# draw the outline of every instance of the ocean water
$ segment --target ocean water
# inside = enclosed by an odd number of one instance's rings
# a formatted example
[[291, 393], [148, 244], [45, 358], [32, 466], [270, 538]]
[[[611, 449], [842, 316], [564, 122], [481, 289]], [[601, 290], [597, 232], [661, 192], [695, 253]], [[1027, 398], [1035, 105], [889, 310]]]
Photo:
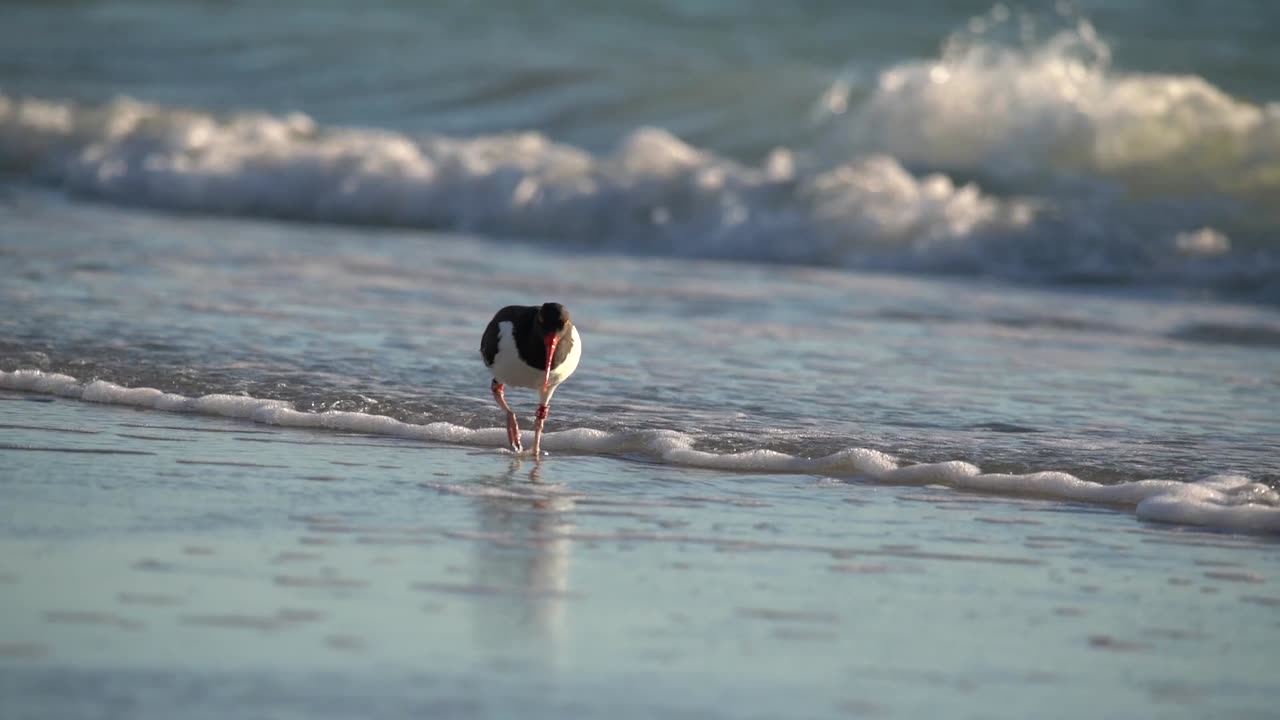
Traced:
[[[671, 578], [662, 538], [611, 525], [595, 540], [556, 528], [586, 520], [562, 495], [620, 502], [624, 514], [683, 500], [661, 489], [693, 483], [704, 498], [664, 521], [743, 530], [726, 540], [690, 532], [687, 544], [814, 553], [895, 553], [894, 526], [922, 502], [970, 508], [995, 541], [1034, 551], [1054, 537], [1130, 532], [1207, 548], [1200, 571], [1171, 555], [1133, 557], [1072, 543], [1049, 580], [1096, 562], [1109, 590], [1131, 582], [1142, 603], [1193, 572], [1250, 586], [1271, 581], [1280, 516], [1280, 79], [1280, 8], [1269, 2], [1105, 2], [1008, 3], [899, 1], [891, 3], [656, 2], [652, 3], [8, 2], [0, 12], [0, 291], [0, 481], [14, 503], [0, 526], [13, 560], [4, 577], [44, 577], [22, 593], [22, 611], [61, 627], [107, 611], [41, 606], [67, 586], [40, 558], [72, 576], [83, 566], [131, 568], [151, 531], [178, 549], [185, 531], [238, 558], [249, 551], [224, 536], [245, 527], [231, 516], [153, 527], [154, 518], [198, 502], [227, 503], [253, 485], [217, 464], [198, 477], [228, 493], [169, 500], [159, 488], [188, 461], [244, 461], [266, 484], [332, 475], [311, 467], [343, 437], [414, 450], [449, 480], [417, 477], [402, 459], [363, 463], [347, 477], [385, 490], [410, 507], [426, 498], [516, 493], [518, 511], [551, 523], [505, 535], [442, 499], [443, 526], [415, 528], [433, 539], [485, 543], [619, 542], [614, 563], [640, 543], [635, 570], [670, 583], [669, 613], [702, 589]], [[584, 361], [552, 403], [540, 479], [510, 454], [477, 346], [496, 308], [552, 300], [568, 306], [584, 339]], [[731, 573], [747, 616], [824, 624], [838, 598], [825, 583], [818, 609], [776, 610], [807, 577], [773, 552]], [[1263, 587], [1210, 612], [1184, 596], [1170, 616], [1199, 633], [1195, 652], [1230, 663], [1243, 626], [1275, 640], [1276, 625], [1256, 616], [1276, 601]], [[1143, 687], [1161, 700], [1210, 694], [1213, 708], [1258, 712], [1259, 677], [1213, 692], [1192, 663]], [[342, 484], [314, 508], [376, 534], [407, 519]], [[961, 552], [942, 510], [904, 530], [932, 579]], [[72, 511], [82, 472], [137, 496], [102, 502], [125, 520]], [[1064, 622], [1089, 604], [1076, 597], [1041, 606], [1032, 590], [1002, 600], [1032, 621]], [[1119, 620], [1080, 637], [1097, 652], [1158, 652]], [[928, 648], [884, 635], [876, 648], [902, 647], [901, 667], [934, 679]], [[702, 712], [736, 688], [727, 669], [696, 698], [660, 710]], [[0, 678], [25, 699], [67, 679], [36, 674]], [[182, 430], [171, 458], [129, 427]], [[0, 639], [0, 657], [45, 654], [42, 638]], [[261, 519], [274, 544], [308, 523], [284, 516]], [[645, 587], [643, 577], [602, 573], [577, 587]], [[899, 714], [927, 716], [908, 683], [892, 690]], [[340, 554], [326, 559], [340, 576], [378, 557]], [[749, 584], [752, 571], [792, 579], [767, 593]], [[620, 621], [595, 605], [574, 632]], [[528, 428], [535, 398], [513, 391], [512, 404]], [[1030, 588], [1039, 580], [993, 574], [988, 585]], [[624, 697], [626, 662], [600, 687]], [[212, 624], [280, 629], [257, 616]], [[959, 604], [950, 617], [958, 626], [985, 607]], [[361, 626], [361, 648], [393, 631]], [[72, 545], [42, 557], [46, 534]], [[166, 657], [138, 650], [140, 673]], [[1115, 686], [1110, 710], [1137, 706]], [[970, 689], [991, 676], [945, 677]], [[255, 432], [279, 441], [250, 453]], [[1030, 516], [1037, 536], [1009, 534]], [[824, 659], [854, 652], [847, 636]], [[890, 548], [834, 545], [874, 538]], [[89, 403], [128, 407], [128, 420]], [[217, 446], [218, 431], [250, 439]], [[851, 537], [842, 522], [877, 527]], [[767, 515], [821, 521], [770, 524]], [[845, 714], [872, 713], [856, 697]], [[81, 430], [89, 446], [61, 444]], [[403, 670], [403, 654], [377, 656]], [[537, 596], [545, 582], [516, 582]]]
[[249, 3], [9, 3], [0, 44], [0, 171], [81, 197], [157, 209], [466, 232], [565, 250], [727, 259], [998, 278], [1032, 283], [1154, 287], [1276, 304], [1280, 252], [1275, 241], [1280, 193], [1280, 52], [1270, 38], [1280, 14], [1269, 2], [1184, 3], [1175, 14], [1156, 2], [995, 4], [978, 2], [798, 3], [780, 9], [769, 3], [433, 3], [279, 3], [265, 9]]

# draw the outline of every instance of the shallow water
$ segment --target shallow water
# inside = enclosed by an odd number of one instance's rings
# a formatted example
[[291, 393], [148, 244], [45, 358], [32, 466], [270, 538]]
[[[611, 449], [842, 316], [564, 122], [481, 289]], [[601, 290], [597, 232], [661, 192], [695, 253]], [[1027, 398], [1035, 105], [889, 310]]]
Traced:
[[1074, 714], [1262, 717], [1270, 713], [1270, 662], [1277, 637], [1275, 582], [1280, 559], [1273, 541], [1163, 527], [1135, 527], [1125, 513], [1054, 501], [990, 499], [939, 488], [903, 488], [784, 475], [724, 473], [585, 456], [556, 457], [539, 465], [487, 450], [310, 430], [270, 429], [243, 421], [172, 415], [8, 392], [0, 395], [6, 505], [0, 513], [0, 574], [6, 611], [0, 615], [0, 707], [10, 716], [211, 717], [244, 710], [280, 717], [397, 717], [409, 710], [469, 717], [592, 715], [710, 717], [951, 716], [1025, 717], [1057, 702]]
[[587, 350], [581, 370], [555, 399], [552, 429], [584, 427], [622, 435], [657, 430], [684, 432], [699, 449], [717, 453], [764, 448], [801, 457], [819, 457], [854, 447], [886, 452], [910, 462], [969, 461], [991, 471], [1060, 471], [1104, 483], [1151, 478], [1191, 480], [1225, 472], [1274, 482], [1274, 438], [1280, 435], [1280, 324], [1272, 311], [1237, 305], [1053, 291], [799, 269], [782, 272], [752, 265], [551, 253], [501, 245], [479, 238], [167, 217], [61, 201], [49, 195], [24, 193], [0, 209], [11, 232], [13, 274], [0, 290], [19, 312], [6, 318], [1, 370], [28, 367], [194, 397], [218, 392], [289, 401], [299, 410], [368, 412], [419, 425], [442, 422], [476, 429], [498, 422], [477, 352], [479, 333], [495, 306], [553, 297], [573, 310]]

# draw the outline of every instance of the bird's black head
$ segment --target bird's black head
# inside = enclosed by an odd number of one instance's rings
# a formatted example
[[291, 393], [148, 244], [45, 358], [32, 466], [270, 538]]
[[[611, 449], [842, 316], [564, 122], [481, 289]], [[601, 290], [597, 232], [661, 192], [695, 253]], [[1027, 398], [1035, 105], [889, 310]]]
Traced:
[[542, 305], [539, 309], [537, 315], [537, 320], [544, 333], [559, 335], [570, 323], [569, 313], [562, 304], [549, 302]]

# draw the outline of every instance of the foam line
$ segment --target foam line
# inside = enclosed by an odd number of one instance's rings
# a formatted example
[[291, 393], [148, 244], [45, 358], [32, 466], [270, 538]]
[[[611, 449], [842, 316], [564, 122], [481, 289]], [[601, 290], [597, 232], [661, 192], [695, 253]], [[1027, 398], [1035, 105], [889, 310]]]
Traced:
[[[671, 465], [737, 472], [817, 475], [899, 485], [935, 485], [1007, 496], [1023, 496], [1131, 508], [1143, 520], [1263, 533], [1280, 533], [1280, 492], [1238, 475], [1217, 475], [1194, 482], [1152, 479], [1105, 485], [1055, 471], [1020, 474], [983, 473], [977, 465], [959, 461], [910, 465], [875, 449], [851, 448], [818, 458], [805, 458], [763, 449], [721, 454], [694, 449], [696, 437], [670, 430], [610, 432], [588, 428], [577, 428], [545, 434], [542, 446], [551, 452], [642, 455]], [[443, 421], [418, 426], [383, 416], [337, 411], [318, 413], [299, 412], [289, 402], [220, 394], [191, 398], [150, 388], [128, 388], [101, 380], [83, 383], [71, 376], [26, 369], [0, 373], [0, 388], [51, 394], [86, 401], [228, 417], [278, 426], [338, 430], [453, 444], [502, 447], [506, 440], [504, 428], [471, 429]]]

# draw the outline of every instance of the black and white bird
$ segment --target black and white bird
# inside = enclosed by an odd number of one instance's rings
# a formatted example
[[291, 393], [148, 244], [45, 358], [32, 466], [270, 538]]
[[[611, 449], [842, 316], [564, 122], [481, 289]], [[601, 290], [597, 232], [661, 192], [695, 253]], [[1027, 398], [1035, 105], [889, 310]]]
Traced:
[[497, 312], [484, 331], [480, 351], [485, 364], [492, 373], [491, 391], [497, 403], [506, 414], [508, 442], [514, 452], [522, 452], [521, 435], [516, 416], [504, 398], [505, 385], [535, 389], [540, 392], [540, 402], [535, 416], [533, 450], [534, 457], [541, 457], [540, 442], [551, 399], [556, 388], [576, 370], [582, 353], [582, 342], [567, 310], [560, 303], [546, 303], [540, 306], [507, 306]]

